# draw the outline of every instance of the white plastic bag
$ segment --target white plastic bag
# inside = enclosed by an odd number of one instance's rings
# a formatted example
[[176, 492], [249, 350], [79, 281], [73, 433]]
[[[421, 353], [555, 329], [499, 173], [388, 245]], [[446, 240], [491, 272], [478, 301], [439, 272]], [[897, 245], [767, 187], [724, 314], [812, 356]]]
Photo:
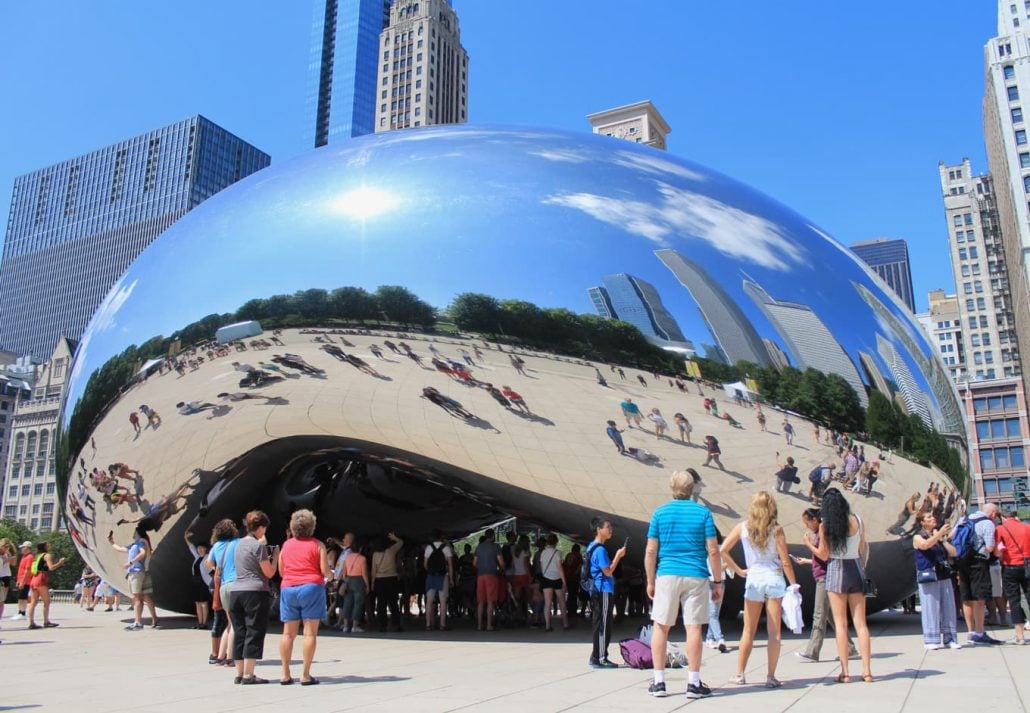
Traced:
[[790, 585], [782, 600], [782, 610], [783, 620], [789, 630], [794, 634], [798, 634], [802, 633], [804, 624], [801, 611], [802, 597], [799, 584]]
[[667, 650], [667, 659], [666, 664], [668, 668], [687, 668], [687, 656], [681, 647], [677, 644], [669, 642]]
[[637, 638], [641, 641], [649, 645], [651, 644], [652, 634], [653, 629], [651, 623], [642, 627], [639, 634]]

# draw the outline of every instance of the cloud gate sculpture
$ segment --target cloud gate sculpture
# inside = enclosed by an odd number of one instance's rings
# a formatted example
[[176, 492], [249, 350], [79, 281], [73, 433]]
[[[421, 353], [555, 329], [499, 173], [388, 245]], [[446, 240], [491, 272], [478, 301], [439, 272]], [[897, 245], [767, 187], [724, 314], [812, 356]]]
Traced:
[[[729, 364], [747, 361], [756, 369], [815, 369], [854, 390], [860, 408], [878, 391], [961, 447], [966, 436], [957, 398], [933, 351], [904, 307], [843, 247], [796, 213], [727, 177], [668, 154], [604, 137], [525, 129], [462, 126], [387, 133], [323, 148], [254, 175], [211, 198], [153, 242], [113, 288], [80, 343], [61, 419], [61, 491], [67, 523], [86, 561], [124, 590], [123, 556], [107, 546], [108, 532], [124, 543], [138, 525], [152, 533], [155, 599], [160, 606], [191, 612], [186, 534], [205, 539], [216, 521], [260, 507], [273, 519], [270, 541], [280, 540], [291, 510], [305, 506], [317, 512], [320, 536], [396, 532], [420, 542], [437, 526], [456, 538], [508, 516], [586, 540], [590, 517], [605, 512], [631, 540], [631, 562], [641, 563], [649, 513], [668, 497], [668, 475], [691, 466], [703, 475], [703, 495], [723, 533], [745, 514], [754, 491], [774, 488], [775, 454], [796, 458], [802, 479], [815, 464], [836, 458], [832, 447], [797, 416], [795, 445], [786, 446], [773, 404], [766, 404], [768, 432], [760, 431], [751, 406], [718, 391], [722, 419], [706, 412], [696, 383], [672, 380], [692, 353]], [[947, 477], [899, 457], [881, 463], [881, 477], [870, 495], [848, 494], [874, 542], [870, 570], [887, 604], [913, 591], [910, 545], [887, 533], [911, 494]], [[650, 426], [626, 428], [620, 404], [626, 398], [664, 415], [673, 433], [658, 439]], [[792, 494], [776, 495], [790, 542], [801, 543], [800, 513], [808, 504], [806, 481]], [[726, 469], [702, 468], [704, 435], [719, 439]], [[616, 420], [636, 458], [620, 454], [604, 432], [607, 420]], [[672, 417], [679, 412], [691, 423], [690, 444], [680, 438]]]

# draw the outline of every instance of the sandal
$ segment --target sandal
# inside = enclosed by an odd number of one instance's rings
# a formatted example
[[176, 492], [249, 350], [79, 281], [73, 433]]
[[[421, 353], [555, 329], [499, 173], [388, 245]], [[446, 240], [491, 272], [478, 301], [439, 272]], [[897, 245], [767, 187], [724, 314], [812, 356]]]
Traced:
[[293, 685], [295, 680], [291, 677], [287, 679], [282, 679], [279, 681], [280, 685], [286, 686], [287, 685]]
[[841, 673], [836, 678], [836, 683], [850, 683], [852, 678], [848, 675]]
[[301, 680], [300, 683], [301, 686], [306, 686], [317, 685], [321, 682], [316, 678], [313, 677], [307, 680]]
[[873, 675], [869, 674], [863, 674], [861, 679], [865, 682], [870, 683], [875, 682]]

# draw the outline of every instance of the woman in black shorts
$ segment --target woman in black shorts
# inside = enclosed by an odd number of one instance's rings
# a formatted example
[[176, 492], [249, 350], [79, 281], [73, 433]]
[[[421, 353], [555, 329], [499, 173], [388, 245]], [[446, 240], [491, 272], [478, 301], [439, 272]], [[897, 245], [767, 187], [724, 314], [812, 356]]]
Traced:
[[554, 631], [551, 625], [552, 605], [555, 600], [560, 603], [563, 627], [568, 630], [569, 625], [565, 602], [566, 584], [562, 557], [557, 548], [558, 540], [556, 534], [547, 535], [545, 548], [539, 552], [540, 584], [544, 598], [544, 611], [545, 631]]

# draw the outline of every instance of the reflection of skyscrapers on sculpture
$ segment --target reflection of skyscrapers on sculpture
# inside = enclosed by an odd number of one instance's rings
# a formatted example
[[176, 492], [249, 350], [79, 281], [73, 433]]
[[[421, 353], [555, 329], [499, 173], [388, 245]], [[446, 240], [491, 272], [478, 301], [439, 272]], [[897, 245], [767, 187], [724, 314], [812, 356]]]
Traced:
[[777, 331], [795, 362], [794, 366], [800, 370], [812, 368], [827, 374], [838, 374], [854, 389], [863, 408], [869, 404], [865, 387], [853, 362], [825, 324], [811, 308], [804, 304], [777, 300], [754, 281], [746, 279], [743, 284], [744, 291], [753, 300]]
[[747, 361], [763, 366], [772, 366], [772, 361], [762, 340], [749, 320], [734, 300], [700, 264], [671, 249], [655, 250], [655, 255], [665, 264], [692, 296], [709, 330], [728, 363], [734, 364], [740, 361]]
[[5, 349], [32, 356], [36, 361], [48, 358], [62, 335], [77, 340], [105, 295], [130, 264], [159, 234], [210, 196], [269, 164], [270, 156], [199, 115], [16, 178], [0, 273], [0, 344]]
[[775, 368], [781, 370], [790, 366], [790, 360], [787, 354], [772, 340], [768, 338], [762, 338]]
[[935, 422], [928, 424], [935, 427], [944, 435], [950, 437], [958, 437], [964, 445], [966, 440], [966, 428], [964, 416], [954, 385], [946, 372], [937, 359], [932, 356], [927, 356], [910, 327], [898, 317], [874, 294], [865, 286], [860, 283], [852, 281], [852, 285], [865, 302], [872, 308], [875, 314], [891, 331], [913, 358], [917, 367], [926, 378], [930, 389], [935, 398], [932, 400]]
[[859, 360], [870, 382], [874, 388], [889, 398], [892, 397], [893, 390], [877, 364], [874, 356], [863, 351], [859, 351]]
[[849, 248], [858, 256], [879, 276], [913, 313], [915, 312], [914, 296], [908, 250], [906, 240], [878, 238], [854, 243]]
[[588, 294], [598, 314], [606, 318], [614, 318], [634, 325], [647, 337], [661, 345], [693, 350], [693, 346], [685, 337], [675, 319], [664, 306], [656, 289], [652, 284], [634, 276], [622, 273], [602, 277], [603, 287], [588, 288]]
[[930, 411], [925, 398], [914, 377], [901, 355], [892, 343], [880, 334], [876, 334], [877, 351], [890, 371], [894, 381], [898, 388], [906, 413], [918, 415], [926, 425], [932, 427], [933, 423], [931, 417]]

